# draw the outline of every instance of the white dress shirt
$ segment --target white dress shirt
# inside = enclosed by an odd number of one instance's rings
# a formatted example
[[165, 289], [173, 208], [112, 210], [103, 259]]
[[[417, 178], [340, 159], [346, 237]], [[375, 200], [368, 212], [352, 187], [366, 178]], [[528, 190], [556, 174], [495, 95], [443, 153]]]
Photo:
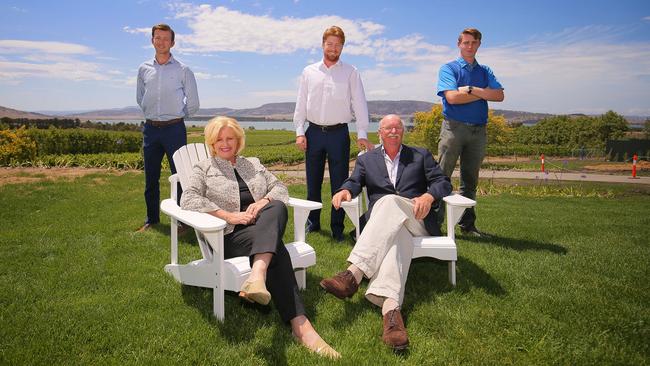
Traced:
[[393, 160], [392, 160], [385, 151], [383, 144], [381, 148], [389, 178], [394, 188], [395, 187], [398, 168], [399, 168], [399, 161], [402, 149], [401, 145], [397, 154]]
[[368, 110], [362, 82], [358, 70], [353, 66], [339, 61], [329, 68], [321, 61], [306, 67], [301, 75], [293, 121], [296, 129], [296, 136], [305, 135], [305, 121], [325, 126], [351, 122], [354, 118], [356, 121], [358, 138], [367, 139], [367, 133], [369, 121], [368, 116]]

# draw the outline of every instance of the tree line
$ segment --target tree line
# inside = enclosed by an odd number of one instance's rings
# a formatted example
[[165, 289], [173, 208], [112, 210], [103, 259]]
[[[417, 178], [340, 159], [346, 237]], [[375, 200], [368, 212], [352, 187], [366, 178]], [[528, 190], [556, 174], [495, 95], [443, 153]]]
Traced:
[[46, 129], [50, 128], [69, 129], [80, 128], [117, 131], [140, 131], [144, 122], [137, 124], [122, 122], [113, 123], [99, 122], [93, 122], [89, 120], [83, 122], [79, 119], [65, 118], [39, 119], [16, 118], [2, 117], [0, 120], [0, 130], [5, 129], [17, 129], [23, 126], [27, 128]]
[[[598, 116], [573, 116], [559, 115], [546, 118], [531, 126], [520, 124], [509, 124], [503, 116], [495, 115], [490, 110], [487, 124], [488, 146], [488, 155], [536, 155], [542, 153], [553, 155], [571, 155], [572, 151], [588, 149], [597, 149], [605, 153], [605, 147], [608, 140], [623, 138], [629, 129], [626, 119], [612, 110]], [[430, 111], [424, 112], [415, 112], [414, 121], [413, 142], [426, 147], [436, 155], [440, 131], [443, 119], [441, 105], [434, 105]]]

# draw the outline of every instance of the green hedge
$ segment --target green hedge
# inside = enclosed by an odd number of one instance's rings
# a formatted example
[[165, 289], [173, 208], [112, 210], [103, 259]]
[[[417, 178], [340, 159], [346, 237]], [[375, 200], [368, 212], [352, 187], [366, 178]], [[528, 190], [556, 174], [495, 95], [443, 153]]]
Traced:
[[[33, 160], [25, 161], [14, 161], [6, 166], [17, 167], [72, 167], [95, 168], [132, 169], [142, 170], [144, 167], [143, 158], [140, 153], [102, 153], [98, 154], [75, 154], [49, 155], [39, 156]], [[166, 159], [163, 159], [163, 170], [169, 170], [169, 165]]]
[[487, 156], [540, 156], [542, 153], [548, 156], [571, 156], [574, 149], [568, 146], [545, 145], [537, 144], [515, 144], [513, 143], [505, 145], [487, 145]]
[[30, 128], [25, 131], [25, 135], [36, 143], [38, 157], [50, 154], [86, 154], [109, 153], [139, 152], [142, 145], [142, 134], [139, 132], [90, 130], [80, 129], [59, 129], [55, 128], [43, 129]]

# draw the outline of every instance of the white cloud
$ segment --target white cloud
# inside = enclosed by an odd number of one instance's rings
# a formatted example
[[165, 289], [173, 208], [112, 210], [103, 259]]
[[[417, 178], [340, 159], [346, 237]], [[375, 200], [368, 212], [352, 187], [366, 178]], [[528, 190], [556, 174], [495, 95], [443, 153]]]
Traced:
[[59, 62], [44, 64], [17, 62], [0, 61], [0, 79], [20, 79], [30, 77], [40, 77], [72, 80], [76, 81], [87, 80], [108, 80], [108, 78], [98, 65], [91, 63], [78, 61]]
[[322, 32], [331, 25], [340, 25], [346, 33], [346, 46], [358, 47], [366, 45], [370, 41], [371, 37], [381, 33], [385, 29], [383, 25], [365, 21], [355, 21], [336, 16], [318, 16], [307, 18], [296, 18], [290, 17], [276, 18], [246, 14], [241, 12], [223, 7], [212, 7], [208, 5], [176, 4], [173, 8], [178, 19], [185, 19], [192, 33], [185, 35], [177, 34], [177, 48], [184, 52], [201, 53], [208, 52], [249, 52], [263, 54], [291, 53], [300, 50], [308, 50], [320, 47]]
[[91, 48], [82, 45], [70, 43], [43, 41], [8, 40], [0, 40], [0, 54], [18, 54], [30, 52], [46, 53], [48, 54], [87, 55], [95, 53]]
[[[491, 108], [524, 110], [535, 112], [562, 113], [603, 113], [610, 109], [626, 114], [650, 115], [650, 90], [647, 86], [650, 78], [650, 43], [633, 43], [609, 42], [608, 35], [602, 41], [594, 29], [600, 29], [606, 34], [606, 28], [586, 27], [535, 38], [535, 42], [527, 41], [517, 44], [488, 48], [483, 46], [477, 55], [479, 62], [483, 62], [491, 67], [506, 89], [506, 100], [502, 103], [491, 103]], [[361, 71], [368, 99], [411, 99], [440, 101], [436, 94], [437, 73], [441, 65], [457, 57], [457, 50], [436, 46], [423, 46], [413, 39], [412, 48], [425, 50], [423, 57], [403, 51], [399, 57], [406, 62], [379, 62], [373, 67]], [[404, 71], [404, 64], [412, 66]], [[383, 56], [378, 53], [376, 60]]]
[[228, 78], [228, 75], [222, 74], [213, 74], [201, 72], [194, 72], [195, 78], [198, 79], [203, 80], [222, 79]]
[[81, 59], [83, 57], [92, 56], [97, 53], [94, 49], [80, 44], [46, 41], [6, 40], [0, 40], [0, 54], [7, 56], [0, 59], [0, 80], [13, 82], [26, 78], [45, 78], [78, 81], [84, 81], [88, 80], [101, 81], [110, 80], [110, 75], [115, 75], [115, 70], [106, 71], [103, 65]]
[[151, 28], [145, 28], [147, 27], [139, 28], [133, 28], [129, 26], [125, 26], [121, 29], [123, 29], [123, 31], [131, 34], [141, 34], [150, 35], [151, 33]]
[[650, 21], [650, 16], [647, 16], [643, 18], [642, 19], [646, 21]]

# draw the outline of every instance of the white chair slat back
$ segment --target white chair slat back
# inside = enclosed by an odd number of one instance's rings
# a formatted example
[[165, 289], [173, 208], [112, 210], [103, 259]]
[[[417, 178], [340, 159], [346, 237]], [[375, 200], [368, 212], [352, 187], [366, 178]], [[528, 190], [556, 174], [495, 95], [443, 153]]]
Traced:
[[207, 146], [202, 143], [194, 143], [183, 146], [173, 154], [173, 159], [182, 188], [185, 189], [189, 184], [189, 179], [192, 173], [193, 166], [197, 163], [208, 158], [209, 156]]

